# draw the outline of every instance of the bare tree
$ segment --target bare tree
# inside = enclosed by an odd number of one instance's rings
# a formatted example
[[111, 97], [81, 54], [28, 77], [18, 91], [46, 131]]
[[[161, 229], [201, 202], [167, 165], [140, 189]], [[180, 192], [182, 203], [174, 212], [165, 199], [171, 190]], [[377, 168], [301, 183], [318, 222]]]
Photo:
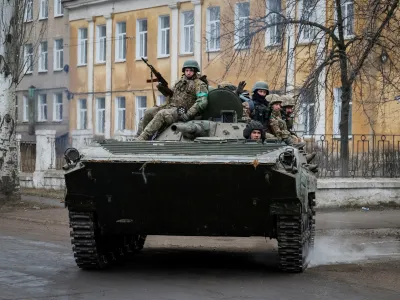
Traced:
[[[376, 120], [375, 115], [380, 103], [395, 101], [393, 95], [399, 92], [400, 42], [400, 0], [304, 0], [300, 1], [262, 0], [250, 1], [248, 5], [225, 0], [225, 14], [221, 14], [221, 46], [223, 50], [215, 60], [223, 62], [226, 68], [225, 75], [233, 70], [242, 76], [266, 67], [266, 71], [271, 79], [271, 72], [275, 72], [270, 84], [278, 90], [300, 94], [304, 98], [315, 93], [317, 101], [321, 93], [333, 92], [333, 85], [341, 86], [340, 131], [341, 146], [340, 150], [342, 175], [348, 175], [349, 145], [349, 106], [356, 91], [364, 112], [372, 124]], [[287, 79], [287, 75], [295, 72], [304, 78], [297, 86], [291, 86]], [[297, 68], [293, 69], [291, 63], [295, 59]]]
[[16, 89], [25, 74], [31, 71], [37, 59], [37, 49], [41, 39], [46, 29], [45, 23], [38, 23], [38, 17], [34, 16], [33, 0], [0, 0], [0, 204], [10, 201], [19, 199], [19, 186], [18, 157], [16, 141], [15, 137], [16, 133], [15, 115], [16, 95]]

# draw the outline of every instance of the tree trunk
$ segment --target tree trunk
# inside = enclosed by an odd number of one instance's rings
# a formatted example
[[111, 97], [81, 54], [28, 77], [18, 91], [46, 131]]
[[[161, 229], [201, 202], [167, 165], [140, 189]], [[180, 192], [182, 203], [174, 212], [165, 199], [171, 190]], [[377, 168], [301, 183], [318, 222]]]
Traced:
[[16, 139], [15, 109], [16, 91], [16, 85], [12, 82], [12, 78], [11, 74], [6, 77], [4, 74], [0, 74], [0, 119], [1, 117], [0, 126], [0, 205], [7, 203], [5, 202], [17, 201], [20, 199], [19, 186], [19, 181], [18, 158]]
[[349, 133], [348, 127], [349, 117], [349, 110], [351, 98], [351, 85], [342, 85], [341, 106], [341, 115], [339, 128], [340, 130], [340, 141], [341, 139], [340, 148], [340, 174], [342, 178], [348, 176], [349, 170], [349, 137], [348, 139]]
[[[16, 22], [11, 22], [11, 18], [15, 15], [16, 6], [14, 1], [2, 1], [0, 6], [0, 15], [3, 27], [0, 31], [0, 206], [6, 203], [20, 200], [19, 172], [18, 167], [18, 157], [16, 139], [15, 107], [16, 103], [16, 75], [11, 70], [13, 65], [14, 69], [20, 60], [18, 54], [20, 49], [11, 49], [13, 28], [12, 24], [16, 24]], [[11, 25], [11, 29], [6, 27]], [[7, 32], [9, 36], [4, 35]]]

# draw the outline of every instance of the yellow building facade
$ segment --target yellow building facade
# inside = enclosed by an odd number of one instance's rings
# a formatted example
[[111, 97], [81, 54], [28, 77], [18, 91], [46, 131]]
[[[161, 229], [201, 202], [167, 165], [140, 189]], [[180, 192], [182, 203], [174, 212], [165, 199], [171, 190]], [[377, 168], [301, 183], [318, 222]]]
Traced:
[[[138, 123], [146, 108], [162, 103], [164, 99], [154, 86], [154, 98], [150, 75], [150, 70], [141, 59], [143, 55], [164, 77], [172, 85], [181, 77], [181, 67], [186, 59], [196, 59], [213, 86], [224, 80], [232, 81], [236, 85], [241, 79], [246, 81], [248, 91], [257, 80], [268, 81], [271, 89], [282, 93], [285, 89], [294, 94], [304, 80], [310, 68], [301, 45], [310, 50], [309, 42], [306, 35], [301, 35], [300, 46], [296, 45], [295, 54], [282, 62], [277, 57], [286, 57], [286, 49], [294, 48], [295, 38], [298, 33], [298, 27], [289, 28], [289, 33], [281, 36], [269, 30], [257, 41], [242, 45], [240, 50], [234, 46], [237, 41], [227, 33], [238, 27], [251, 16], [264, 15], [267, 2], [279, 2], [283, 8], [284, 2], [274, 0], [268, 1], [198, 0], [174, 2], [170, 0], [133, 0], [101, 1], [65, 0], [63, 5], [69, 11], [69, 24], [70, 90], [73, 96], [70, 102], [70, 131], [84, 130], [109, 139], [117, 134], [131, 135], [136, 132]], [[336, 134], [338, 131], [340, 88], [335, 81], [330, 81], [324, 89], [319, 90], [317, 96], [300, 104], [298, 122], [307, 134]], [[362, 113], [363, 108], [358, 104], [359, 98], [356, 93], [353, 98], [351, 129], [352, 134], [367, 134], [372, 133], [369, 117]], [[375, 132], [390, 133], [400, 126], [400, 118], [393, 117], [391, 125], [375, 124]], [[300, 16], [302, 1], [295, 1], [296, 7], [291, 11], [292, 17]], [[311, 46], [311, 50], [318, 53], [320, 47], [316, 44]], [[325, 5], [318, 11], [331, 13]], [[326, 13], [322, 13], [316, 17], [326, 20]], [[322, 76], [318, 81], [325, 82], [326, 77]], [[383, 109], [391, 110], [391, 104]], [[374, 117], [379, 118], [379, 112]], [[238, 53], [238, 57], [231, 59]]]

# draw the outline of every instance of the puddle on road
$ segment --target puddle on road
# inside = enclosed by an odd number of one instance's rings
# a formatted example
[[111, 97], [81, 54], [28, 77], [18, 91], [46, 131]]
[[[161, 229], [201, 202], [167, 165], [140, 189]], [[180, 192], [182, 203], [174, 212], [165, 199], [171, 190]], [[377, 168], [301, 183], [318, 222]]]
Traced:
[[391, 257], [400, 256], [400, 241], [395, 239], [375, 241], [375, 240], [359, 242], [356, 238], [345, 238], [337, 236], [322, 236], [316, 238], [314, 250], [311, 256], [310, 267], [343, 263], [352, 263], [359, 262], [386, 257]]

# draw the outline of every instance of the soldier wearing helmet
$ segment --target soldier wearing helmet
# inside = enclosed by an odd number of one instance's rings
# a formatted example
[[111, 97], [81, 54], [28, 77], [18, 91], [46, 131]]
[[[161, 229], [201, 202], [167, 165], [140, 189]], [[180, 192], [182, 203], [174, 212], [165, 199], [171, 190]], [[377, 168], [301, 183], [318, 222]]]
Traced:
[[281, 96], [282, 100], [282, 106], [281, 104], [282, 109], [281, 111], [282, 119], [286, 122], [287, 128], [293, 135], [294, 110], [295, 102], [294, 98], [288, 95], [283, 95], [285, 96]]
[[303, 143], [297, 144], [297, 139], [291, 135], [287, 128], [286, 123], [282, 118], [281, 114], [281, 110], [282, 98], [277, 95], [272, 95], [275, 97], [271, 97], [270, 103], [272, 111], [271, 110], [270, 122], [269, 124], [272, 132], [278, 139], [284, 141], [288, 145], [304, 147]]
[[265, 97], [269, 94], [269, 88], [267, 83], [262, 81], [257, 81], [254, 85], [252, 89], [253, 95], [252, 94], [252, 99], [254, 103], [254, 110], [251, 116], [253, 120], [259, 121], [262, 125], [263, 123], [264, 128], [267, 128], [268, 124], [269, 108], [269, 104], [266, 99]]
[[265, 139], [264, 129], [262, 124], [261, 123], [257, 121], [251, 120], [246, 126], [243, 132], [243, 136], [247, 139], [254, 140], [260, 140], [263, 142]]
[[[137, 140], [148, 140], [157, 132], [162, 128], [180, 120], [185, 122], [192, 119], [198, 114], [202, 112], [206, 107], [208, 103], [208, 86], [199, 76], [200, 68], [196, 60], [188, 60], [183, 63], [182, 72], [183, 74], [180, 80], [177, 82], [172, 90], [173, 94], [168, 104], [162, 107], [156, 107], [146, 110], [145, 114], [139, 125], [138, 136]], [[165, 95], [165, 90], [163, 86], [159, 84], [157, 87], [159, 91]]]

